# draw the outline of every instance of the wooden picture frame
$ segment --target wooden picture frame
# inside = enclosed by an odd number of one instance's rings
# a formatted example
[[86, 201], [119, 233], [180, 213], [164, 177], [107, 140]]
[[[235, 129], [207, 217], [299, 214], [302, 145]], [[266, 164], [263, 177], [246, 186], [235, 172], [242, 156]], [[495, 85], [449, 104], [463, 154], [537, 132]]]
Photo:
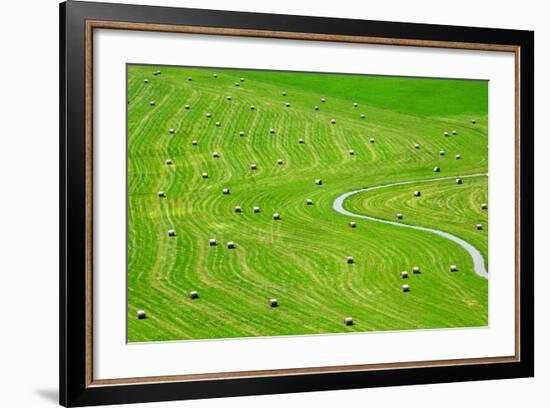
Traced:
[[[78, 406], [312, 391], [526, 377], [534, 376], [534, 164], [534, 32], [524, 31], [280, 15], [68, 1], [60, 5], [60, 268], [60, 403], [65, 406]], [[516, 348], [514, 356], [360, 365], [298, 368], [292, 369], [97, 380], [93, 376], [92, 278], [93, 240], [92, 178], [93, 132], [92, 67], [94, 30], [102, 28], [144, 31], [307, 40], [475, 50], [504, 51], [516, 53], [516, 154], [515, 163], [516, 185], [516, 300]]]

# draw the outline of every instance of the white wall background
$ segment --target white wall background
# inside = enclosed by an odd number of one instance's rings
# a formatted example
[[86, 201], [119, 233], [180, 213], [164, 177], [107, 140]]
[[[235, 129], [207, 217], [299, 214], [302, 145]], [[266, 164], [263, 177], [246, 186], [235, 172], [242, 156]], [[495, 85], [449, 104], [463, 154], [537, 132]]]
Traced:
[[[58, 15], [57, 0], [27, 0], [23, 2], [3, 2], [0, 7], [3, 18], [0, 33], [0, 319], [0, 407], [51, 407], [57, 405], [58, 357], [57, 349], [58, 277]], [[550, 297], [545, 293], [550, 284], [550, 273], [547, 269], [544, 256], [548, 241], [544, 232], [550, 225], [547, 217], [538, 216], [536, 231], [536, 310], [536, 361], [536, 379], [495, 381], [269, 396], [140, 405], [134, 407], [228, 408], [330, 406], [339, 405], [384, 407], [403, 406], [428, 408], [433, 407], [496, 406], [502, 407], [548, 407], [546, 388], [550, 382], [550, 330], [546, 313], [550, 306]], [[249, 0], [156, 0], [140, 1], [136, 3], [219, 9], [415, 22], [527, 29], [536, 30], [536, 111], [538, 119], [547, 117], [550, 63], [549, 53], [550, 35], [545, 2], [532, 0], [515, 1], [503, 0], [465, 0], [450, 2], [431, 0], [389, 0], [382, 2], [287, 0], [264, 2]], [[544, 154], [550, 147], [542, 119], [535, 125], [537, 134], [536, 157], [537, 210], [545, 211], [550, 194], [545, 185], [550, 163]]]

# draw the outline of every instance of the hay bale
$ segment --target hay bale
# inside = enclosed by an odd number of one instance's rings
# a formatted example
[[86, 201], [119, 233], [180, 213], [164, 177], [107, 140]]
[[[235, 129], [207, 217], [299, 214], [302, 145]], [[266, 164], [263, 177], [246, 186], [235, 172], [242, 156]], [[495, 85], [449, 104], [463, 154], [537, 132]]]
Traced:
[[457, 131], [456, 130], [452, 130], [452, 135], [457, 135]]
[[313, 205], [313, 200], [311, 199], [306, 199], [306, 205]]
[[251, 105], [250, 108], [251, 110], [255, 110], [256, 109], [254, 105]]
[[369, 142], [370, 140], [370, 143], [375, 143], [375, 139], [374, 138], [370, 138]]
[[409, 278], [408, 272], [404, 271], [403, 271], [401, 272], [400, 273], [400, 277], [403, 279], [405, 279]]
[[397, 215], [396, 213], [396, 218], [400, 220], [403, 219], [403, 214], [399, 213]]
[[420, 149], [420, 145], [417, 143], [414, 145], [415, 149]]
[[192, 140], [192, 144], [193, 146], [197, 146], [198, 144], [197, 140]]
[[167, 197], [166, 196], [166, 193], [163, 191], [159, 191], [158, 193], [158, 197], [163, 198]]
[[461, 155], [460, 154], [456, 154], [455, 157], [456, 161], [457, 160], [461, 159]]
[[357, 225], [356, 222], [352, 221], [348, 223], [349, 227], [354, 228], [356, 228]]
[[246, 81], [245, 80], [245, 78], [241, 77], [240, 80], [242, 82]]
[[321, 102], [324, 103], [326, 102], [325, 98], [321, 98]]
[[168, 229], [168, 233], [167, 231], [169, 237], [175, 237], [176, 235], [176, 234], [175, 230], [171, 229], [169, 231]]
[[151, 101], [148, 103], [152, 106], [153, 106], [157, 103], [155, 101]]
[[316, 185], [322, 185], [323, 183], [322, 179], [316, 179], [315, 182]]
[[175, 133], [175, 129], [174, 128], [170, 128], [169, 131], [170, 134], [174, 134]]
[[450, 271], [453, 272], [457, 272], [458, 270], [458, 269], [457, 265], [450, 265]]
[[168, 159], [165, 161], [166, 166], [167, 165], [171, 165], [173, 164], [172, 160]]
[[235, 87], [239, 87], [241, 85], [237, 82], [233, 85], [235, 85]]
[[250, 164], [250, 166], [251, 170], [255, 170], [257, 169], [257, 165], [254, 163]]
[[228, 249], [234, 249], [236, 248], [236, 244], [232, 241], [228, 241], [230, 242], [226, 242], [228, 243], [226, 244]]
[[290, 107], [291, 106], [290, 103], [286, 102], [285, 105], [286, 107]]
[[401, 286], [402, 293], [403, 292], [409, 292], [410, 290], [410, 289], [409, 285], [405, 284]]
[[138, 310], [136, 313], [136, 315], [137, 319], [142, 320], [147, 318], [146, 312], [142, 310]]
[[446, 130], [443, 134], [445, 136], [449, 136], [449, 134]]
[[413, 274], [420, 274], [421, 272], [420, 268], [417, 266], [415, 266], [412, 268]]
[[222, 191], [223, 194], [225, 195], [229, 195], [230, 193], [230, 189], [228, 188], [224, 188]]
[[261, 210], [259, 206], [254, 206], [253, 209], [253, 213], [260, 213], [261, 211]]
[[350, 149], [348, 153], [350, 154], [348, 155], [355, 155], [355, 154], [354, 150]]
[[488, 208], [488, 204], [486, 203], [482, 203], [481, 205], [481, 209], [484, 210], [486, 210]]
[[234, 210], [236, 213], [240, 213], [242, 212], [242, 208], [240, 206], [236, 206], [235, 205]]
[[456, 184], [462, 184], [463, 182], [461, 178], [458, 178], [455, 180]]
[[217, 74], [215, 72], [213, 75], [214, 78], [217, 78]]
[[346, 258], [346, 262], [349, 264], [353, 264], [354, 262], [354, 258], [351, 256], [347, 256]]
[[153, 75], [157, 76], [161, 74], [161, 71], [159, 70], [156, 71], [155, 72], [154, 70]]
[[471, 123], [474, 124], [476, 124], [476, 119], [471, 119]]
[[192, 81], [192, 77], [190, 75], [187, 79], [188, 81]]
[[436, 166], [435, 168], [434, 166], [433, 172], [440, 172], [440, 168]]
[[483, 225], [478, 223], [478, 224], [475, 225], [475, 227], [477, 230], [481, 230], [483, 229]]
[[286, 96], [287, 94], [284, 90], [281, 94], [282, 96]]
[[194, 299], [198, 299], [199, 297], [199, 295], [197, 291], [192, 291], [190, 292], [189, 293], [189, 298], [193, 300]]
[[318, 111], [319, 110], [319, 106], [314, 106], [314, 110]]
[[209, 118], [213, 117], [212, 116], [212, 114], [210, 113], [206, 113], [206, 117]]
[[245, 136], [245, 132], [244, 131], [240, 131], [239, 134], [240, 137], [244, 137]]
[[268, 300], [268, 305], [273, 308], [278, 307], [278, 303], [277, 299], [273, 298]]
[[212, 153], [212, 156], [215, 158], [219, 158], [220, 156], [219, 152], [215, 151]]
[[298, 141], [299, 144], [304, 144], [305, 142], [303, 138], [299, 138]]
[[221, 126], [221, 122], [217, 121], [215, 124], [216, 127], [220, 127]]
[[444, 150], [440, 150], [439, 153], [440, 156], [444, 156], [445, 155], [445, 151]]
[[336, 120], [335, 119], [331, 119], [330, 123], [332, 124], [336, 124]]
[[229, 101], [233, 100], [232, 99], [232, 97], [228, 95], [227, 97], [226, 95], [226, 99]]
[[283, 164], [283, 160], [282, 159], [278, 159], [277, 162], [278, 165], [282, 165]]
[[344, 324], [347, 326], [352, 326], [354, 324], [353, 321], [352, 317], [348, 317], [344, 318]]
[[203, 172], [201, 175], [201, 176], [203, 179], [207, 179], [209, 176], [207, 172]]
[[216, 246], [217, 244], [217, 240], [215, 239], [209, 239], [209, 245], [212, 246]]
[[353, 107], [357, 108], [358, 106], [358, 104], [357, 103], [353, 103]]
[[188, 110], [189, 110], [191, 106], [189, 104], [185, 104], [185, 109]]
[[274, 213], [273, 215], [273, 219], [275, 220], [279, 220], [281, 219], [281, 215], [278, 213]]
[[420, 197], [421, 196], [421, 192], [420, 191], [416, 191], [412, 194], [416, 197]]
[[149, 83], [149, 80], [148, 79], [144, 79], [144, 83], [147, 84]]
[[274, 128], [270, 128], [269, 132], [272, 134], [276, 133], [276, 130]]
[[365, 114], [361, 114], [360, 117], [361, 119], [365, 119], [366, 115], [365, 117]]

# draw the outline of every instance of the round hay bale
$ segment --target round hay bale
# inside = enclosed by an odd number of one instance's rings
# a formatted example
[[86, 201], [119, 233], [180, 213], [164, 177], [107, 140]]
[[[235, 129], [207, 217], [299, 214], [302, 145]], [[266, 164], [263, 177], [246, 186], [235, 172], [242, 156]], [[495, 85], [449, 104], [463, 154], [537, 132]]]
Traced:
[[481, 205], [481, 209], [484, 210], [486, 210], [488, 208], [488, 204], [486, 203], [482, 203]]
[[471, 123], [474, 124], [476, 124], [476, 119], [471, 119]]
[[461, 155], [460, 154], [456, 154], [455, 157], [456, 160], [460, 160], [461, 159]]
[[322, 185], [323, 183], [322, 179], [316, 179], [315, 182], [316, 185]]
[[311, 199], [306, 199], [306, 205], [313, 205], [313, 200]]
[[357, 225], [356, 222], [352, 221], [348, 223], [349, 227], [354, 228], [356, 228]]
[[440, 172], [440, 168], [436, 166], [435, 168], [434, 166], [433, 172]]
[[278, 303], [277, 299], [273, 298], [268, 300], [268, 305], [273, 308], [278, 307]]
[[283, 160], [282, 159], [278, 159], [277, 162], [278, 165], [282, 165], [283, 164]]
[[228, 95], [227, 97], [226, 95], [226, 99], [229, 101], [233, 100], [232, 99], [232, 97]]
[[420, 197], [421, 196], [421, 192], [420, 191], [416, 191], [412, 194], [416, 197]]
[[481, 230], [483, 229], [483, 225], [478, 223], [478, 224], [475, 225], [475, 227], [477, 230]]
[[215, 151], [212, 153], [212, 156], [215, 158], [219, 158], [220, 156], [219, 152]]
[[239, 87], [241, 85], [237, 82], [233, 85], [235, 85], [235, 87]]
[[270, 128], [269, 132], [272, 134], [276, 133], [276, 130], [274, 128]]
[[414, 145], [415, 149], [420, 149], [420, 145], [417, 143]]
[[167, 197], [166, 196], [166, 193], [163, 191], [159, 191], [158, 193], [158, 197], [163, 198]]
[[319, 106], [314, 106], [314, 110], [318, 111], [319, 110]]
[[230, 242], [227, 242], [227, 248], [230, 249], [234, 249], [236, 248], [236, 244], [232, 241], [228, 241]]
[[242, 212], [242, 208], [240, 206], [236, 206], [235, 205], [234, 210], [236, 213], [240, 213]]
[[305, 142], [303, 138], [299, 138], [298, 141], [299, 144], [304, 144]]
[[193, 300], [194, 299], [198, 299], [199, 297], [199, 295], [197, 291], [192, 291], [190, 292], [189, 293], [189, 298]]
[[279, 220], [281, 219], [281, 215], [278, 213], [274, 213], [273, 215], [273, 219], [275, 220]]
[[185, 109], [188, 110], [192, 107], [188, 104], [185, 104]]
[[250, 108], [251, 110], [255, 110], [256, 109], [254, 105], [251, 105]]
[[165, 161], [166, 166], [167, 165], [171, 165], [173, 164], [172, 160], [168, 159]]
[[149, 82], [149, 80], [148, 79], [144, 79], [144, 83], [148, 84]]
[[245, 78], [241, 77], [240, 80], [242, 82], [246, 81], [245, 80]]
[[261, 210], [259, 206], [254, 206], [253, 209], [253, 213], [260, 213], [261, 211]]
[[458, 269], [457, 265], [450, 265], [450, 271], [453, 272], [457, 272], [458, 270]]
[[286, 107], [290, 107], [291, 106], [290, 103], [286, 102], [285, 105]]
[[153, 106], [157, 103], [155, 101], [151, 101], [148, 103], [152, 106]]
[[357, 108], [358, 106], [358, 104], [357, 103], [353, 103], [353, 107]]
[[352, 317], [348, 317], [344, 318], [344, 324], [347, 326], [352, 326], [354, 324], [353, 321]]
[[421, 273], [421, 271], [419, 267], [417, 266], [415, 266], [412, 268], [413, 274], [417, 274]]
[[207, 172], [203, 172], [201, 175], [201, 176], [203, 179], [207, 179], [209, 176]]
[[230, 193], [230, 189], [228, 188], [224, 188], [222, 191], [223, 194], [225, 195], [229, 195]]
[[284, 90], [281, 94], [282, 96], [286, 96], [287, 94]]
[[360, 117], [361, 119], [365, 119], [366, 115], [365, 117], [365, 114], [361, 114]]
[[170, 134], [174, 134], [175, 133], [175, 129], [174, 128], [170, 128], [169, 131]]
[[353, 257], [351, 256], [347, 256], [346, 258], [346, 262], [349, 264], [353, 264], [355, 262]]
[[215, 124], [216, 127], [220, 127], [221, 126], [221, 122], [217, 121]]
[[410, 290], [410, 289], [409, 285], [405, 284], [401, 286], [402, 293], [403, 292], [409, 292]]
[[212, 116], [212, 114], [210, 113], [206, 113], [206, 117], [209, 118], [213, 117]]
[[190, 75], [187, 79], [188, 81], [192, 81], [192, 77]]
[[157, 76], [161, 74], [161, 71], [159, 70], [156, 71], [155, 72], [154, 70], [153, 75]]
[[244, 137], [245, 136], [245, 132], [244, 131], [240, 131], [239, 134], [240, 137]]
[[212, 246], [216, 246], [217, 244], [217, 240], [215, 239], [209, 239], [209, 245]]
[[257, 169], [257, 165], [254, 163], [250, 164], [250, 166], [251, 170], [255, 170]]
[[400, 273], [400, 277], [403, 279], [405, 279], [409, 278], [408, 272], [404, 271], [403, 271], [401, 272]]
[[355, 155], [355, 154], [354, 150], [350, 149], [349, 151], [349, 155]]
[[213, 75], [214, 78], [217, 78], [218, 75], [215, 73]]
[[461, 178], [458, 178], [455, 180], [456, 184], [462, 184], [463, 182]]
[[375, 143], [375, 139], [374, 138], [370, 138], [369, 142], [370, 140], [370, 143]]
[[168, 233], [167, 231], [169, 237], [175, 237], [176, 235], [176, 234], [175, 230], [171, 229], [169, 231], [168, 229]]
[[147, 318], [146, 312], [142, 310], [138, 310], [136, 313], [136, 315], [137, 319], [142, 320]]
[[193, 146], [197, 146], [198, 144], [197, 140], [192, 140], [192, 144]]
[[449, 136], [449, 134], [446, 130], [443, 134], [445, 136]]
[[440, 150], [439, 153], [440, 156], [444, 156], [445, 155], [445, 151], [444, 150]]
[[326, 102], [325, 98], [321, 98], [321, 102], [324, 103]]
[[403, 219], [403, 214], [399, 213], [397, 215], [396, 213], [396, 218], [400, 220]]
[[332, 124], [336, 124], [336, 120], [335, 119], [331, 119], [330, 123]]
[[457, 131], [456, 130], [452, 130], [452, 135], [457, 135]]

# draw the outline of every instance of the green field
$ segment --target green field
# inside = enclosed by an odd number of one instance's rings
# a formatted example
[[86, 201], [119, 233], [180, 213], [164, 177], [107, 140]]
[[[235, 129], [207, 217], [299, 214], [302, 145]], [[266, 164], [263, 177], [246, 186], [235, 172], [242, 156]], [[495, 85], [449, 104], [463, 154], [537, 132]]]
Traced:
[[[488, 281], [474, 273], [472, 257], [456, 243], [436, 235], [338, 214], [331, 206], [339, 195], [362, 187], [488, 172], [488, 84], [482, 81], [451, 80], [128, 65], [128, 338], [130, 342], [486, 326], [488, 319]], [[480, 210], [480, 203], [487, 203], [487, 177], [465, 178], [461, 186], [450, 180], [391, 187], [352, 195], [343, 205], [350, 211], [392, 221], [402, 212], [402, 223], [439, 229], [454, 234], [475, 246], [487, 260], [487, 210]], [[269, 307], [268, 300], [276, 297], [279, 307]], [[146, 311], [146, 319], [135, 318], [138, 310]], [[344, 317], [352, 317], [354, 325], [344, 326]], [[422, 274], [411, 274], [412, 266], [420, 266]], [[408, 270], [410, 277], [402, 280], [399, 272]], [[198, 299], [189, 299], [190, 291], [198, 291]], [[450, 264], [458, 265], [458, 272], [449, 272]], [[409, 284], [410, 292], [401, 292], [402, 284]], [[357, 221], [357, 228], [349, 228], [349, 221]], [[479, 222], [485, 227], [481, 231], [473, 227]], [[236, 248], [226, 248], [229, 241], [235, 242]], [[281, 214], [281, 220], [273, 220], [273, 213]], [[209, 239], [217, 239], [217, 245], [209, 246]], [[412, 195], [417, 189], [423, 193], [419, 198]], [[354, 258], [352, 265], [346, 262], [347, 255]]]

